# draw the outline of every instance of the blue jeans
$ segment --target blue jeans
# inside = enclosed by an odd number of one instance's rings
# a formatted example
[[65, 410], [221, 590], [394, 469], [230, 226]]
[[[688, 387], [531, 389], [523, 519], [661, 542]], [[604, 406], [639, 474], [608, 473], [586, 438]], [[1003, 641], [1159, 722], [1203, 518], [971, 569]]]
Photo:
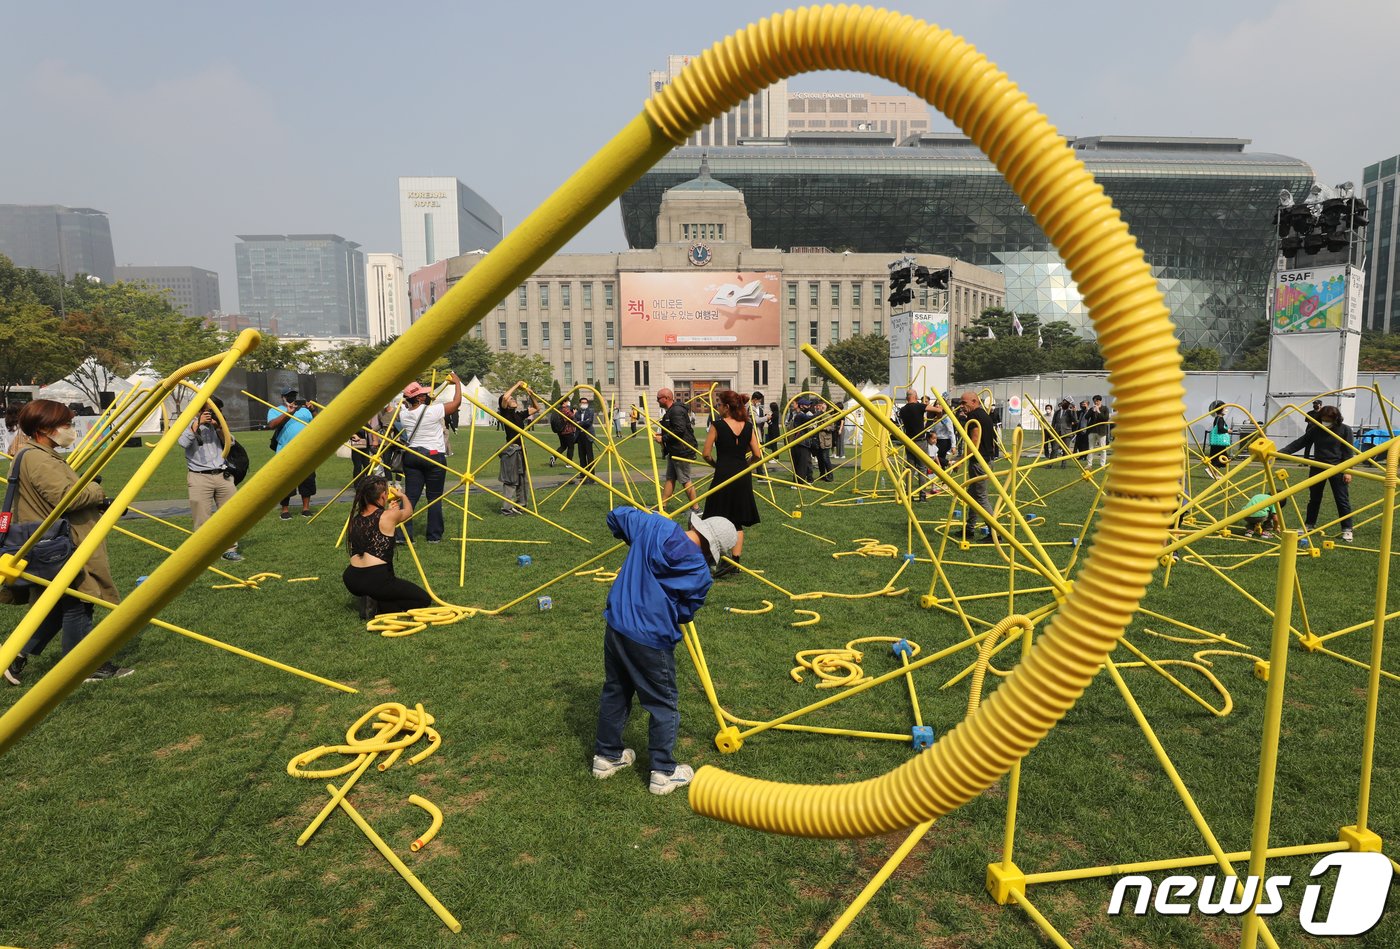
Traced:
[[623, 752], [623, 732], [630, 716], [632, 697], [636, 695], [642, 708], [650, 714], [649, 735], [650, 770], [670, 775], [676, 768], [673, 752], [680, 721], [673, 649], [655, 649], [636, 642], [618, 633], [609, 626], [606, 630], [604, 644], [604, 665], [605, 679], [599, 702], [599, 713], [594, 753], [615, 762]]
[[[425, 487], [429, 506], [427, 513], [427, 541], [440, 541], [446, 531], [441, 500], [445, 486], [446, 470], [439, 465], [446, 457], [440, 452], [422, 452], [432, 460], [407, 451], [404, 455], [405, 490], [409, 501], [416, 511]], [[403, 525], [409, 536], [413, 537], [413, 520]]]
[[[22, 656], [33, 657], [39, 655], [54, 636], [62, 629], [61, 648], [64, 656], [88, 634], [92, 626], [93, 606], [74, 597], [64, 595], [44, 618], [21, 651]], [[35, 586], [31, 592], [31, 603], [36, 601], [43, 590]]]

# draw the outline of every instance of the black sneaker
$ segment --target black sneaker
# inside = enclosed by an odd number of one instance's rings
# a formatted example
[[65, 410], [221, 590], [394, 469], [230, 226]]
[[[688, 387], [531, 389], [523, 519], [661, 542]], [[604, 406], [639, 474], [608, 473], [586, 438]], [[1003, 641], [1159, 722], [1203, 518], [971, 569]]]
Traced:
[[378, 613], [378, 606], [376, 601], [372, 598], [368, 596], [358, 597], [359, 601], [359, 615], [362, 620], [369, 620], [374, 618]]
[[17, 656], [3, 673], [4, 678], [10, 685], [18, 686], [22, 684], [21, 674], [27, 663], [27, 657], [21, 654]]
[[309, 509], [304, 509], [300, 512], [301, 516], [305, 517], [309, 517], [313, 516], [313, 510]]
[[286, 520], [292, 520], [292, 515], [289, 510], [283, 510], [280, 514], [280, 519], [285, 521]]
[[125, 677], [131, 675], [135, 670], [125, 667], [120, 667], [108, 661], [88, 675], [84, 682], [95, 682]]

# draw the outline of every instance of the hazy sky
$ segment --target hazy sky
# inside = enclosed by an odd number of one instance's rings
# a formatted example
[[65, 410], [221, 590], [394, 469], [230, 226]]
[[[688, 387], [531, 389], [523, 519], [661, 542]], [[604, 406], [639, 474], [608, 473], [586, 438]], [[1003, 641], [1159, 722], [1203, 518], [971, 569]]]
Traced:
[[[221, 273], [224, 309], [236, 306], [235, 233], [338, 233], [372, 251], [400, 251], [395, 182], [399, 175], [455, 175], [487, 199], [514, 225], [635, 114], [647, 94], [648, 71], [663, 67], [667, 53], [694, 53], [781, 7], [763, 2], [639, 3], [422, 2], [398, 7], [380, 2], [64, 2], [7, 4], [5, 56], [0, 59], [5, 135], [0, 146], [0, 203], [51, 203], [99, 208], [109, 214], [118, 264], [196, 265]], [[1066, 134], [1154, 134], [1250, 138], [1252, 150], [1284, 153], [1310, 162], [1324, 182], [1358, 181], [1365, 165], [1400, 152], [1400, 3], [1395, 0], [1291, 0], [1063, 3], [964, 0], [960, 3], [908, 2], [896, 8], [959, 32], [997, 62]], [[816, 73], [789, 80], [792, 91], [899, 91], [888, 83], [856, 74]], [[569, 250], [624, 250], [619, 211], [613, 206], [576, 237]], [[935, 130], [952, 127], [935, 115]]]

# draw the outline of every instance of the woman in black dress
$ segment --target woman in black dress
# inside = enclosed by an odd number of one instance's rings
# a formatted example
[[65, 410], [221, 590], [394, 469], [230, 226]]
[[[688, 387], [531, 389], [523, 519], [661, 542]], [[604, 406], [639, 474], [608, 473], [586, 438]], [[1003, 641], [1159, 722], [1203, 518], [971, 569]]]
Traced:
[[[747, 400], [735, 391], [727, 390], [718, 394], [715, 401], [719, 417], [712, 420], [703, 449], [703, 458], [714, 466], [713, 484], [722, 484], [746, 468], [762, 454], [756, 430], [748, 415]], [[738, 562], [744, 546], [744, 527], [761, 522], [753, 495], [751, 474], [746, 473], [706, 497], [703, 517], [719, 516], [729, 519], [737, 529], [738, 537], [729, 559]], [[733, 565], [726, 563], [716, 568], [713, 575], [717, 578], [737, 571]]]

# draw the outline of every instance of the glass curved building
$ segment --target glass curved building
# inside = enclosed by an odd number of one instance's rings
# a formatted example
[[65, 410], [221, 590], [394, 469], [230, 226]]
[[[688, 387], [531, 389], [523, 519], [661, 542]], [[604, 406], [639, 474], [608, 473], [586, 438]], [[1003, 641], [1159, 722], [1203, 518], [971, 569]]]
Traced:
[[[905, 251], [945, 255], [1005, 274], [1007, 308], [1037, 314], [1043, 322], [1065, 320], [1082, 332], [1090, 332], [1087, 310], [1067, 270], [1045, 235], [991, 162], [967, 138], [954, 134], [926, 134], [896, 147], [888, 135], [792, 135], [782, 140], [758, 140], [732, 147], [675, 149], [622, 195], [621, 204], [626, 237], [631, 248], [654, 248], [662, 192], [693, 177], [703, 154], [714, 177], [743, 191], [752, 220], [752, 246], [790, 249], [816, 247], [896, 255]], [[1301, 197], [1315, 180], [1311, 166], [1297, 158], [1245, 151], [1248, 139], [1097, 137], [1072, 139], [1074, 148], [1120, 211], [1143, 248], [1186, 346], [1212, 346], [1229, 366], [1266, 306], [1266, 292], [1275, 261], [1276, 239], [1272, 218], [1281, 189]]]

